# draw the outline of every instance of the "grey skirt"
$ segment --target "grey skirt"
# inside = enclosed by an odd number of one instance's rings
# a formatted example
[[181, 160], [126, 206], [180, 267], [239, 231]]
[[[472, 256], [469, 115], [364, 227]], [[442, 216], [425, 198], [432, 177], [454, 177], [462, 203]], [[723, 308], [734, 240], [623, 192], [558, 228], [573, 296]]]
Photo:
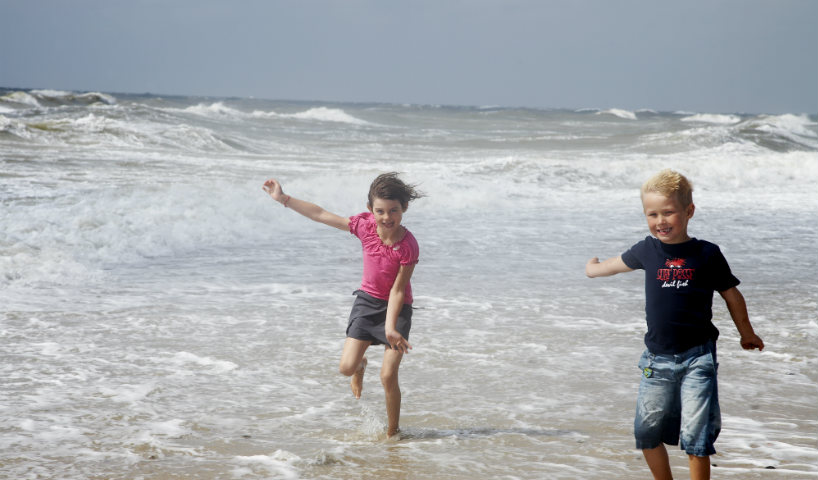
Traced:
[[[370, 341], [373, 346], [383, 344], [390, 348], [385, 333], [385, 324], [388, 302], [374, 297], [361, 290], [354, 291], [356, 297], [349, 317], [349, 321], [346, 333], [348, 337], [365, 341]], [[408, 341], [411, 327], [411, 319], [413, 310], [411, 304], [404, 304], [399, 314], [396, 324], [396, 330]]]

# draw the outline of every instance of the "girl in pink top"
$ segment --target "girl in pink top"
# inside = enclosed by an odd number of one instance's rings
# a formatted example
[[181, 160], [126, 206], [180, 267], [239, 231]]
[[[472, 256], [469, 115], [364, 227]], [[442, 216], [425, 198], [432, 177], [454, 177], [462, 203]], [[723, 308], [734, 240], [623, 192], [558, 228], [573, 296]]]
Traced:
[[347, 218], [329, 212], [317, 205], [284, 194], [280, 183], [274, 179], [266, 180], [263, 189], [276, 201], [310, 219], [351, 233], [361, 240], [364, 266], [362, 282], [351, 312], [339, 368], [341, 373], [351, 377], [350, 385], [355, 398], [360, 398], [367, 360], [364, 354], [370, 345], [385, 344], [385, 350], [380, 376], [385, 391], [388, 420], [387, 437], [393, 437], [398, 433], [401, 397], [398, 381], [398, 370], [402, 356], [413, 348], [408, 341], [412, 312], [412, 292], [410, 279], [419, 256], [418, 244], [414, 237], [401, 223], [403, 213], [407, 210], [409, 202], [422, 196], [414, 187], [403, 182], [396, 173], [387, 173], [377, 177], [370, 186], [366, 212]]

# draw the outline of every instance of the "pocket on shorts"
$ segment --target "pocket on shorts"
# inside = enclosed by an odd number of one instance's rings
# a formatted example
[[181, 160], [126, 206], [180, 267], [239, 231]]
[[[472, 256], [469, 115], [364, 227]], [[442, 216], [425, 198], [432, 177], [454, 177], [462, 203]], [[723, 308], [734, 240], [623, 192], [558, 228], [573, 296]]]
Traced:
[[646, 349], [642, 354], [639, 361], [637, 365], [641, 373], [644, 378], [651, 378], [654, 373], [655, 355], [651, 353]]
[[698, 357], [692, 362], [691, 367], [692, 369], [701, 371], [705, 375], [715, 377], [718, 369], [718, 365], [711, 351], [705, 354]]

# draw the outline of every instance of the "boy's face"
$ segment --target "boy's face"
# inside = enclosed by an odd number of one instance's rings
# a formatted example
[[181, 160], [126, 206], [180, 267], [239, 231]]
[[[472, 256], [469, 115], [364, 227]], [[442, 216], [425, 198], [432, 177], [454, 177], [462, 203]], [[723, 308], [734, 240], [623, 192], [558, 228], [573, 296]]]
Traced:
[[664, 243], [669, 244], [678, 244], [690, 240], [687, 231], [687, 225], [696, 207], [692, 204], [684, 208], [676, 197], [667, 197], [657, 192], [647, 192], [642, 195], [642, 202], [650, 233]]

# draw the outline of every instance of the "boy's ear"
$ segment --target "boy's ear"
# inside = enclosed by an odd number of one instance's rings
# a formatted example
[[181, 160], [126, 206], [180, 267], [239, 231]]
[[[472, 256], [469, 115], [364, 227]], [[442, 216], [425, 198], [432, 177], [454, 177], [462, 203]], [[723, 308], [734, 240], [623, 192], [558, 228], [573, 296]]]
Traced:
[[689, 219], [693, 217], [695, 210], [695, 204], [691, 203], [687, 208], [687, 218]]

